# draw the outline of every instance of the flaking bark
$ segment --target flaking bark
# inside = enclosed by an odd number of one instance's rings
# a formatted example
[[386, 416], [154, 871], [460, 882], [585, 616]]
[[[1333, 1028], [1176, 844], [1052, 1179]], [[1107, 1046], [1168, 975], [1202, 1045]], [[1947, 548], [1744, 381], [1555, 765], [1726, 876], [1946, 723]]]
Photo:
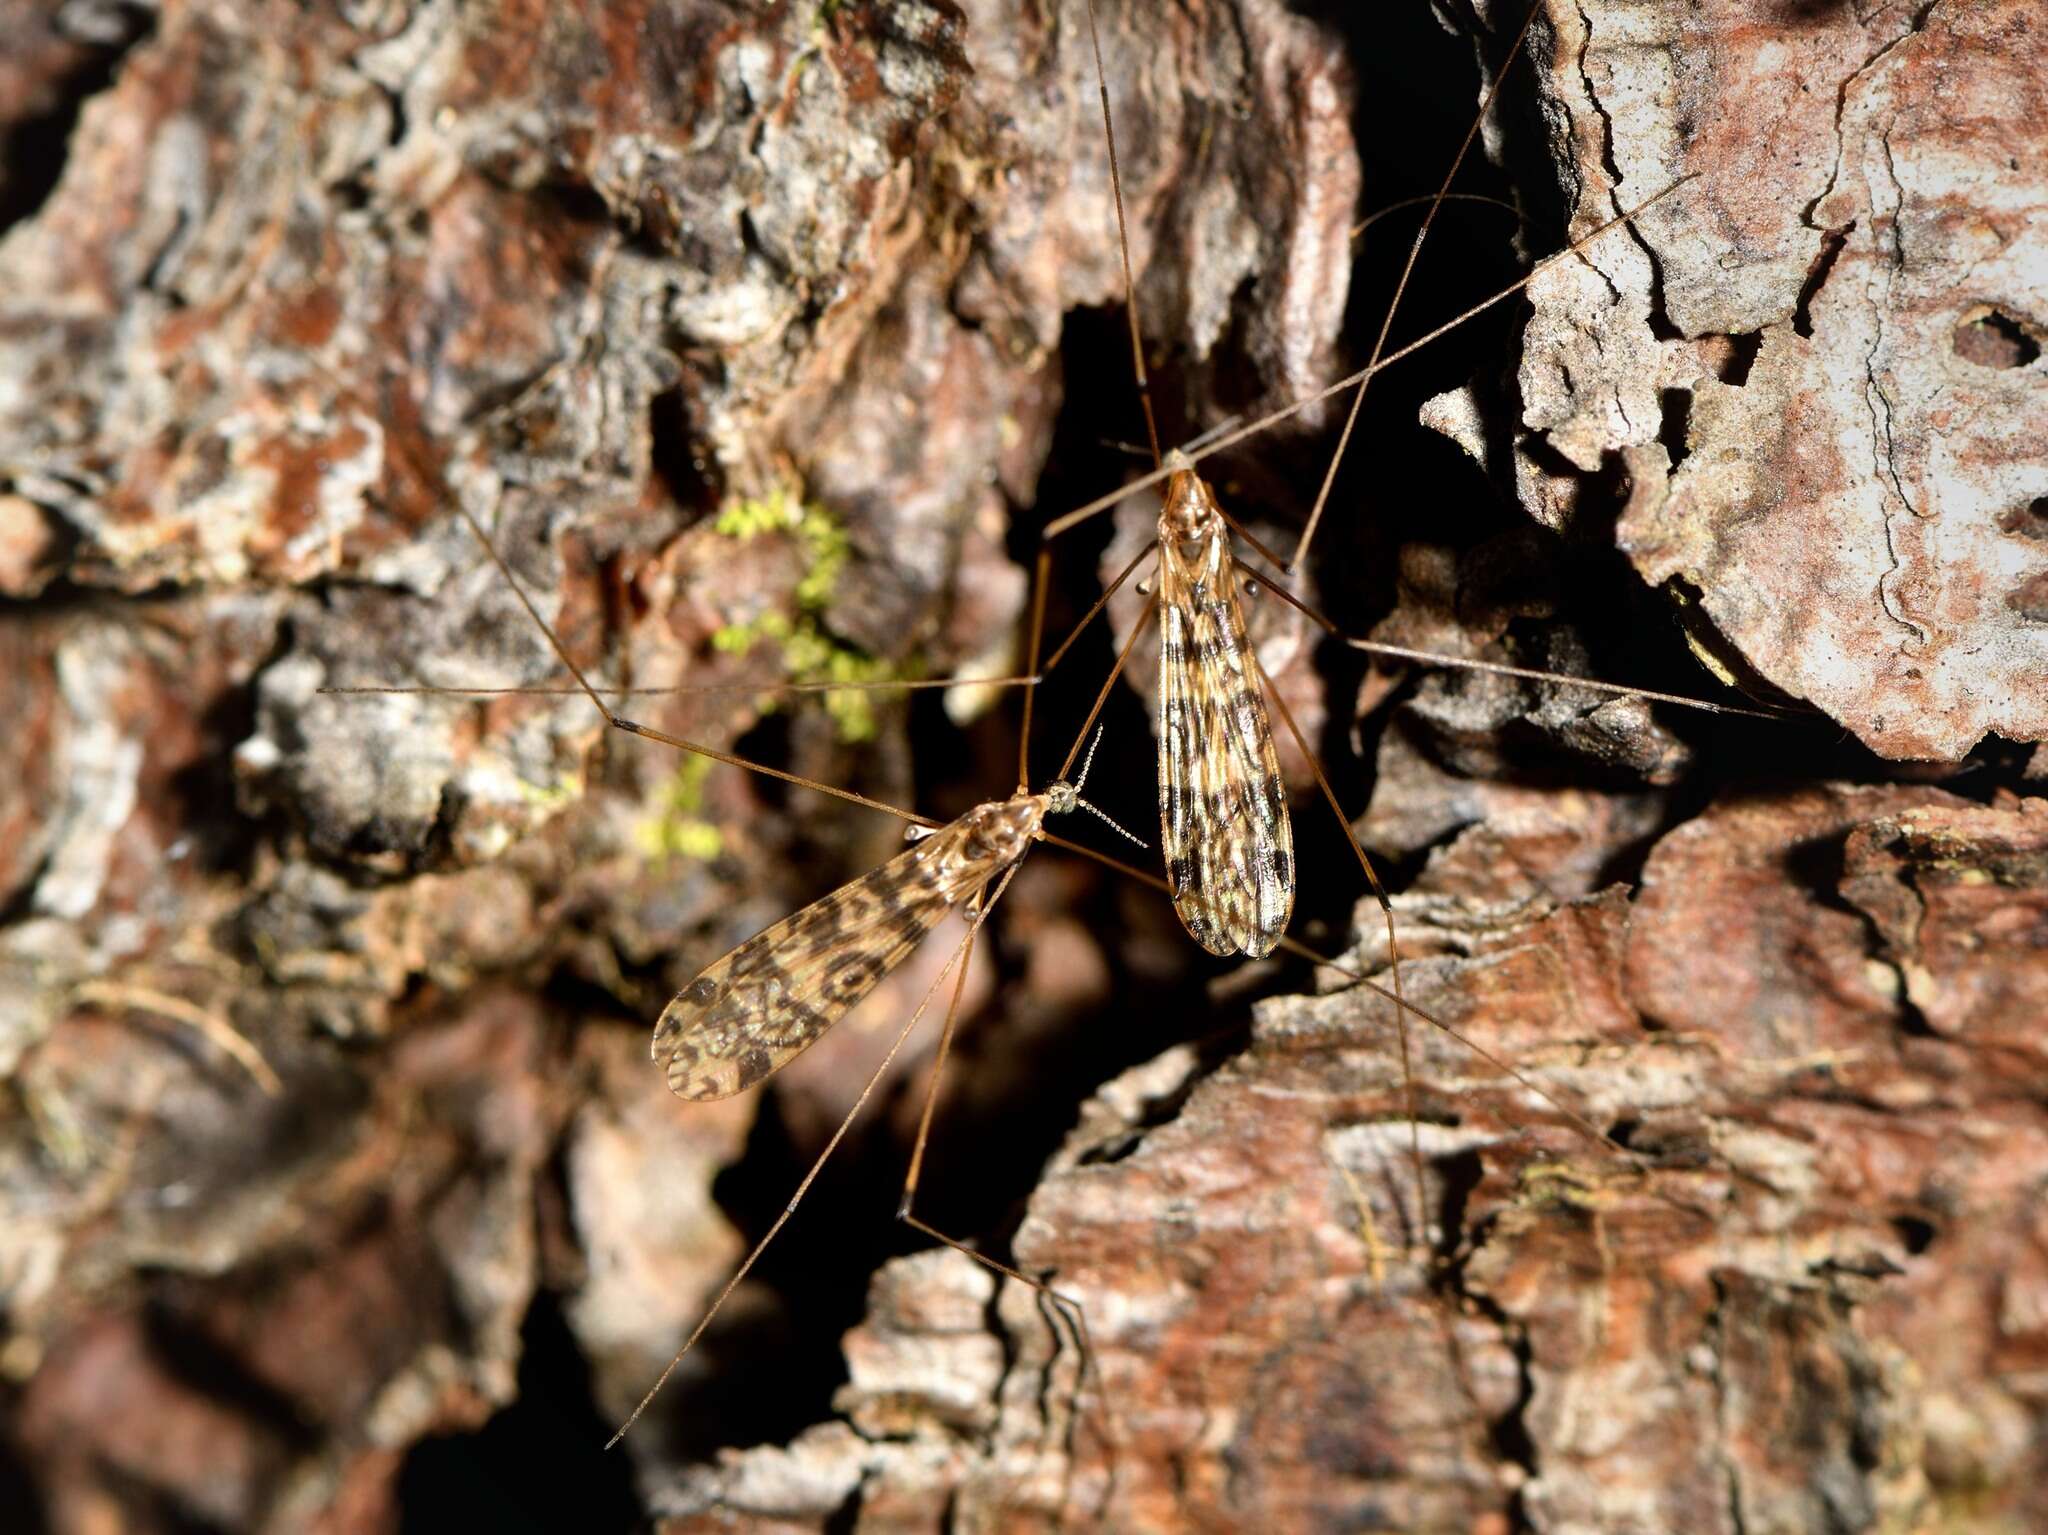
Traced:
[[[1427, 406], [1511, 502], [1397, 434], [1419, 405], [1389, 376], [1304, 585], [1342, 627], [1414, 646], [1711, 691], [1669, 619], [1788, 719], [1721, 723], [1511, 680], [1361, 669], [1275, 602], [1258, 605], [1273, 670], [1393, 883], [1407, 994], [1627, 1148], [1594, 1144], [1530, 1088], [1419, 1027], [1410, 1105], [1385, 1001], [1335, 976], [1203, 970], [1165, 905], [1050, 852], [1025, 865], [969, 968], [963, 1045], [922, 1207], [1084, 1302], [1100, 1383], [1033, 1295], [948, 1252], [881, 1260], [918, 1097], [900, 1077], [830, 1182], [617, 1458], [594, 1455], [774, 1211], [946, 954], [925, 949], [757, 1102], [681, 1105], [645, 1058], [648, 1022], [704, 962], [897, 846], [885, 819], [607, 740], [584, 698], [335, 697], [325, 684], [562, 682], [558, 663], [452, 507], [480, 516], [574, 653], [612, 681], [771, 684], [793, 664], [791, 635], [893, 671], [1008, 667], [1048, 474], [1078, 496], [1116, 483], [1094, 440], [1138, 435], [1113, 304], [1122, 287], [1082, 14], [979, 5], [1, 4], [0, 499], [0, 1412], [1, 1474], [53, 1529], [372, 1530], [493, 1516], [459, 1468], [472, 1456], [580, 1529], [656, 1516], [664, 1529], [2004, 1530], [2042, 1525], [2048, 1095], [2035, 1025], [2048, 1001], [2048, 828], [2017, 744], [2043, 736], [2040, 603], [2042, 29], [2029, 7], [1546, 6], [1485, 140], [1533, 252], [1694, 171], [1643, 226], [1540, 278], [1517, 325], [1468, 354], [1474, 382]], [[1328, 23], [1245, 3], [1101, 8], [1142, 314], [1171, 436], [1304, 391], [1364, 354], [1384, 293], [1354, 299], [1351, 230], [1376, 101], [1423, 61], [1372, 74], [1390, 17]], [[964, 729], [882, 706], [874, 741], [743, 691], [633, 700], [636, 717], [942, 816], [1011, 787], [1002, 710]], [[1296, 437], [1225, 465], [1225, 503], [1283, 540], [1314, 494], [1326, 441]], [[1360, 881], [1312, 800], [1296, 799], [1308, 922], [1334, 947]], [[1142, 830], [1152, 769], [1139, 708], [1113, 702], [1101, 789]], [[1472, 98], [1520, 13], [1480, 15], [1417, 98]], [[833, 1409], [818, 1386], [874, 1268]], [[1948, 784], [1899, 783], [1888, 759], [1965, 760]], [[1371, 905], [1350, 917], [1353, 964], [1387, 960]], [[1096, 589], [1080, 544], [1055, 601], [1073, 616]], [[1092, 644], [1065, 685], [1085, 708], [1110, 652]], [[1394, 145], [1430, 184], [1448, 143]], [[1439, 245], [1500, 244], [1499, 225], [1449, 225]], [[1134, 497], [1118, 537], [1144, 537], [1155, 505]]]

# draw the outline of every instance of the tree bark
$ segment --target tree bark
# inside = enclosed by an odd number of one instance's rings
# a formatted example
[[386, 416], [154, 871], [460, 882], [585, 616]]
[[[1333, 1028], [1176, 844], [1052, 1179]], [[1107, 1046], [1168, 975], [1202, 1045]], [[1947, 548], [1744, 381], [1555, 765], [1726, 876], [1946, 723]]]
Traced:
[[[893, 850], [888, 818], [611, 734], [581, 693], [336, 695], [327, 686], [562, 687], [563, 662], [454, 508], [477, 517], [578, 665], [637, 694], [622, 708], [650, 726], [940, 817], [1011, 787], [1016, 703], [970, 688], [936, 705], [770, 703], [781, 680], [1011, 672], [1040, 527], [1131, 471], [1100, 439], [1140, 438], [1086, 13], [928, 0], [767, 7], [693, 0], [614, 7], [1, 2], [0, 501], [0, 1307], [0, 1492], [50, 1529], [393, 1531], [409, 1521], [692, 1529], [1998, 1530], [2042, 1525], [2048, 1077], [2032, 1025], [2048, 1002], [2048, 823], [2027, 752], [2043, 729], [2044, 33], [2024, 1], [1903, 8], [1542, 5], [1465, 184], [1514, 205], [1530, 256], [1693, 174], [1642, 220], [1538, 276], [1509, 322], [1378, 380], [1302, 590], [1347, 634], [1767, 706], [1777, 719], [1710, 718], [1492, 675], [1371, 669], [1275, 600], [1254, 604], [1263, 657], [1392, 887], [1402, 990], [1446, 1035], [1331, 968], [1208, 965], [1153, 895], [1049, 849], [1026, 862], [965, 966], [964, 1027], [918, 1209], [1080, 1303], [1089, 1345], [1031, 1290], [891, 1225], [930, 1043], [895, 1063], [874, 1113], [618, 1454], [597, 1454], [792, 1190], [964, 930], [946, 931], [764, 1095], [711, 1106], [673, 1100], [644, 1056], [647, 1023], [705, 962]], [[1302, 395], [1366, 356], [1413, 224], [1351, 224], [1433, 181], [1523, 16], [1514, 5], [1316, 19], [1264, 0], [1186, 7], [1103, 0], [1100, 16], [1140, 319], [1168, 441]], [[1392, 985], [1385, 926], [1297, 759], [1302, 931]], [[1225, 501], [1283, 553], [1316, 493], [1339, 415], [1313, 413], [1223, 463]], [[1514, 274], [1498, 209], [1454, 206], [1420, 260], [1409, 335]], [[1133, 593], [1040, 690], [1033, 781], [1047, 779], [1144, 601]], [[1150, 835], [1144, 664], [1115, 696], [1092, 795]], [[1155, 498], [1059, 549], [1051, 611], [1072, 622], [1149, 533]]]

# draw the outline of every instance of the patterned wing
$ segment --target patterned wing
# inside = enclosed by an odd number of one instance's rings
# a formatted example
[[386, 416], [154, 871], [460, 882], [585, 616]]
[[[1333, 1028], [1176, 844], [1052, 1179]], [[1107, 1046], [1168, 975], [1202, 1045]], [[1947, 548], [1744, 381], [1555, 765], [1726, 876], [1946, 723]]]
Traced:
[[1274, 948], [1291, 915], [1294, 883], [1291, 831], [1277, 756], [1253, 666], [1229, 551], [1220, 532], [1189, 562], [1168, 539], [1161, 542], [1161, 746], [1159, 782], [1166, 867], [1175, 907], [1189, 933], [1211, 953], [1262, 957]]
[[881, 866], [751, 938], [708, 967], [668, 1003], [653, 1032], [652, 1057], [665, 1068], [669, 1089], [685, 1099], [706, 1100], [730, 1096], [770, 1076], [810, 1045], [873, 989], [957, 903], [995, 871], [995, 864], [966, 857], [968, 816], [929, 836]]

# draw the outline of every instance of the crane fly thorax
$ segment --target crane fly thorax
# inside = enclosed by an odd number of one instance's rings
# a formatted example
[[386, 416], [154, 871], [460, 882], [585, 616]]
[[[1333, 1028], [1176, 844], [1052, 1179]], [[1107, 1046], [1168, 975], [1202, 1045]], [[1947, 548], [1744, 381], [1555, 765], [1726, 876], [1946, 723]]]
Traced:
[[961, 857], [970, 862], [1001, 866], [1020, 858], [1037, 835], [1048, 808], [1046, 796], [1025, 794], [1003, 801], [984, 804], [967, 813], [966, 834], [960, 845]]
[[1199, 561], [1205, 549], [1221, 545], [1227, 527], [1213, 493], [1205, 481], [1190, 468], [1178, 468], [1169, 479], [1158, 525], [1159, 538], [1192, 563]]

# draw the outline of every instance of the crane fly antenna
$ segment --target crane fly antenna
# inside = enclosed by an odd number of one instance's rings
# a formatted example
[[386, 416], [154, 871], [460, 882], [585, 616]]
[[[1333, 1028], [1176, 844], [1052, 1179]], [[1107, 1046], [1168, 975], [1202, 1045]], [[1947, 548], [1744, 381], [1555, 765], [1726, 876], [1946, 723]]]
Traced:
[[1096, 805], [1077, 797], [1074, 802], [1076, 807], [1087, 811], [1140, 848], [1149, 848], [1149, 844], [1124, 828]]
[[1098, 725], [1095, 734], [1090, 743], [1079, 774], [1073, 785], [1074, 790], [1077, 796], [1084, 787], [1106, 726]]
[[1047, 789], [1050, 812], [1055, 813], [1069, 813], [1075, 809], [1085, 810], [1139, 847], [1146, 848], [1150, 845], [1124, 828], [1099, 807], [1083, 799], [1080, 792], [1086, 781], [1105, 728], [1099, 724], [1090, 743], [1077, 779], [1072, 784], [1060, 779]]

